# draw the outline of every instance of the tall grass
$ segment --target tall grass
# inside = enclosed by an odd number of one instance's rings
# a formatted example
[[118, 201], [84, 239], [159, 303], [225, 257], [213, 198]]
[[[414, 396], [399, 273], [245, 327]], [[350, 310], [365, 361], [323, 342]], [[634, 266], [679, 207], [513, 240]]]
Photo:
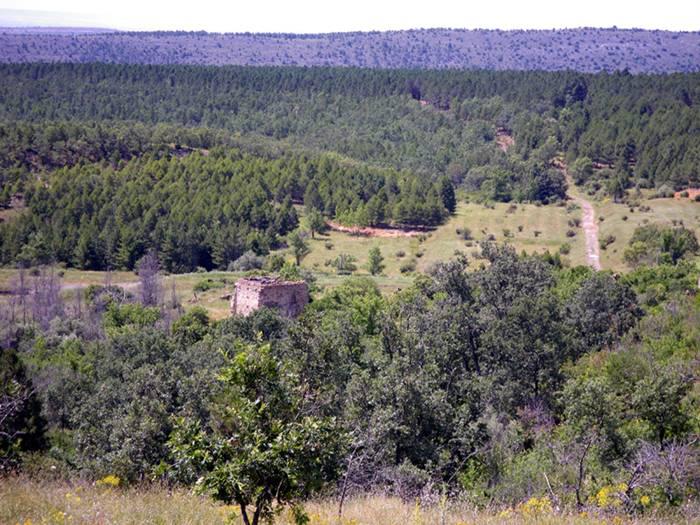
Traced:
[[[36, 481], [25, 478], [0, 478], [0, 525], [69, 525], [146, 524], [161, 525], [220, 525], [242, 523], [237, 507], [218, 504], [208, 498], [194, 495], [183, 489], [172, 490], [158, 484], [126, 489], [83, 483]], [[339, 518], [337, 501], [330, 499], [308, 502], [305, 507], [310, 519], [309, 525], [453, 525], [540, 524], [544, 525], [567, 524], [571, 525], [698, 523], [697, 515], [688, 510], [687, 515], [631, 517], [622, 515], [575, 513], [557, 513], [546, 505], [524, 504], [514, 509], [496, 510], [478, 510], [466, 504], [444, 500], [432, 506], [425, 506], [385, 496], [366, 496], [352, 499], [346, 502]], [[276, 521], [276, 525], [294, 524], [290, 513], [281, 512]]]

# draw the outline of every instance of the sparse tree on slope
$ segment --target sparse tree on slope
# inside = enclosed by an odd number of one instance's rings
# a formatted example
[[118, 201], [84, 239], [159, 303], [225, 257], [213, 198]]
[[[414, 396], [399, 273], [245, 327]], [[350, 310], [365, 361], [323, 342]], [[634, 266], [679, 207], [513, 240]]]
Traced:
[[383, 263], [384, 259], [379, 248], [375, 246], [369, 251], [368, 270], [372, 275], [376, 275], [381, 273], [385, 267]]

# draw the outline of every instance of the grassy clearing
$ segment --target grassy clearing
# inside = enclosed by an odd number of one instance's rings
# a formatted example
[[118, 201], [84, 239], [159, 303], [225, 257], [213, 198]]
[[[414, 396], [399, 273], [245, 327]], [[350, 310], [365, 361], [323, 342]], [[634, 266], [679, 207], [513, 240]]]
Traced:
[[[450, 259], [460, 250], [471, 258], [471, 268], [480, 266], [478, 242], [492, 235], [497, 242], [508, 242], [518, 251], [530, 253], [557, 252], [563, 244], [570, 244], [570, 253], [563, 257], [573, 265], [585, 264], [585, 241], [582, 229], [569, 226], [569, 220], [581, 218], [581, 211], [558, 206], [515, 205], [498, 203], [489, 206], [462, 202], [448, 222], [422, 238], [414, 237], [380, 238], [354, 236], [333, 230], [308, 241], [312, 251], [303, 260], [302, 265], [315, 273], [320, 288], [334, 288], [346, 279], [325, 263], [344, 253], [356, 256], [358, 269], [354, 275], [369, 275], [366, 267], [369, 250], [376, 245], [381, 249], [386, 267], [383, 274], [374, 278], [382, 292], [389, 294], [409, 286], [415, 275], [412, 271], [401, 273], [402, 266], [414, 260], [417, 272], [425, 272], [433, 263]], [[602, 268], [618, 271], [628, 270], [623, 261], [623, 253], [636, 227], [646, 222], [671, 224], [675, 221], [695, 230], [700, 238], [700, 204], [691, 200], [651, 199], [647, 193], [639, 204], [652, 208], [645, 212], [609, 200], [593, 201], [599, 226], [599, 239], [613, 235], [616, 240], [601, 252]], [[222, 298], [242, 274], [233, 272], [208, 272], [165, 276], [162, 287], [167, 300], [171, 297], [173, 281], [177, 296], [186, 310], [197, 305], [206, 308], [214, 318], [220, 319], [229, 315], [228, 301]], [[75, 295], [77, 289], [106, 283], [107, 272], [62, 270], [63, 293], [69, 297]], [[116, 271], [109, 276], [112, 283], [120, 285], [133, 292], [137, 290], [138, 277], [134, 272]], [[0, 292], [11, 290], [12, 280], [18, 272], [13, 269], [0, 269]], [[220, 286], [202, 292], [195, 291], [195, 287], [201, 280], [210, 280]], [[466, 241], [457, 234], [457, 228], [471, 230], [472, 240]], [[283, 249], [282, 254], [290, 261], [293, 256]], [[568, 230], [576, 232], [574, 237], [567, 237]]]
[[632, 213], [628, 205], [618, 204], [609, 199], [594, 203], [598, 220], [602, 217], [603, 221], [599, 223], [599, 238], [603, 239], [607, 236], [611, 235], [615, 237], [615, 242], [609, 245], [606, 250], [601, 250], [601, 264], [604, 269], [612, 269], [618, 271], [624, 271], [629, 269], [623, 261], [623, 254], [636, 227], [648, 223], [658, 223], [672, 225], [673, 221], [695, 231], [696, 235], [700, 238], [700, 203], [692, 201], [688, 199], [678, 200], [672, 198], [654, 199], [644, 198], [640, 204], [650, 207], [650, 211], [640, 211], [637, 206]]
[[[473, 203], [460, 203], [456, 212], [448, 222], [427, 235], [424, 241], [417, 237], [379, 238], [353, 236], [345, 233], [331, 231], [310, 241], [312, 252], [303, 260], [303, 266], [315, 271], [332, 271], [325, 263], [336, 258], [341, 253], [347, 253], [357, 258], [358, 269], [357, 274], [367, 274], [366, 265], [369, 250], [376, 245], [380, 248], [385, 259], [384, 281], [379, 281], [380, 287], [399, 286], [410, 281], [407, 275], [400, 273], [401, 266], [414, 258], [417, 271], [424, 271], [436, 262], [450, 259], [459, 251], [473, 257], [479, 253], [478, 241], [494, 236], [497, 242], [510, 242], [518, 252], [523, 250], [529, 253], [555, 252], [565, 243], [570, 243], [571, 251], [567, 257], [574, 264], [582, 264], [586, 261], [583, 234], [580, 228], [569, 228], [568, 219], [581, 218], [579, 209], [568, 213], [565, 207], [524, 204], [514, 205], [497, 203], [490, 207]], [[467, 241], [457, 234], [457, 228], [471, 230], [472, 239]], [[569, 229], [576, 231], [576, 236], [571, 239], [565, 234]]]
[[[62, 270], [57, 270], [62, 273], [62, 283], [72, 288], [84, 286], [105, 284], [107, 276], [107, 272], [97, 271], [87, 271], [71, 269]], [[121, 284], [126, 283], [137, 282], [138, 278], [135, 273], [126, 271], [111, 272], [111, 282]], [[8, 268], [0, 268], [0, 290], [6, 290], [10, 288], [12, 279], [17, 275], [17, 270]]]
[[[98, 524], [210, 524], [241, 523], [237, 507], [218, 504], [207, 498], [194, 495], [184, 490], [170, 490], [156, 485], [140, 488], [127, 489], [99, 487], [88, 483], [37, 482], [25, 479], [9, 478], [0, 482], [0, 524], [73, 524], [77, 525]], [[345, 503], [342, 518], [338, 517], [337, 501], [330, 499], [306, 503], [305, 508], [310, 518], [309, 525], [430, 525], [434, 524], [455, 525], [538, 524], [552, 525], [564, 523], [578, 525], [601, 524], [658, 524], [670, 522], [668, 516], [656, 518], [650, 516], [634, 518], [623, 516], [556, 513], [548, 508], [534, 508], [525, 504], [513, 509], [480, 511], [470, 506], [449, 501], [430, 506], [422, 506], [417, 503], [406, 503], [394, 498], [373, 496], [351, 499]], [[283, 512], [276, 521], [277, 525], [291, 525], [293, 521], [288, 513]], [[674, 515], [673, 523], [693, 523], [692, 519]]]

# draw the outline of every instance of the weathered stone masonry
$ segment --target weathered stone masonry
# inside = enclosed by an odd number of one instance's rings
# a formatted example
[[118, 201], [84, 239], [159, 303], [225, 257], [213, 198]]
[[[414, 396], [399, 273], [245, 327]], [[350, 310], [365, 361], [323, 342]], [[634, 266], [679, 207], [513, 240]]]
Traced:
[[283, 315], [287, 317], [295, 317], [299, 315], [309, 300], [308, 287], [304, 281], [285, 281], [269, 277], [251, 277], [237, 280], [231, 299], [230, 306], [232, 313], [242, 315], [247, 315], [254, 311], [264, 307], [276, 309]]

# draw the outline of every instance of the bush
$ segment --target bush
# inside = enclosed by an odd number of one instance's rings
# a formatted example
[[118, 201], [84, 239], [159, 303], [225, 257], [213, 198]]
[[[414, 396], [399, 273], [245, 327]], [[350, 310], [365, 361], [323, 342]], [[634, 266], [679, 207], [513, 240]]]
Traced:
[[210, 278], [206, 278], [197, 282], [193, 287], [193, 291], [201, 293], [205, 292], [211, 289], [218, 289], [222, 288], [226, 285], [222, 280], [218, 279], [217, 280]]
[[464, 241], [472, 240], [472, 232], [470, 228], [464, 227], [466, 228], [460, 228], [456, 229], [456, 231], [457, 235], [461, 237]]
[[265, 258], [257, 255], [251, 250], [249, 250], [233, 262], [229, 264], [228, 271], [234, 271], [239, 272], [244, 271], [248, 271], [256, 269], [262, 269], [265, 262]]
[[334, 246], [332, 242], [328, 240], [326, 242], [325, 240], [324, 246], [326, 250], [332, 250]]
[[416, 270], [417, 261], [414, 259], [412, 259], [408, 261], [401, 265], [399, 269], [402, 274], [413, 272]]
[[559, 253], [563, 255], [567, 255], [570, 253], [571, 249], [571, 245], [569, 243], [565, 243], [561, 245], [559, 249]]
[[266, 259], [265, 266], [265, 270], [272, 272], [277, 272], [284, 266], [285, 262], [285, 258], [280, 254], [269, 254]]
[[355, 264], [357, 261], [356, 257], [352, 255], [344, 253], [341, 253], [330, 265], [336, 268], [337, 274], [342, 275], [349, 275], [357, 269], [357, 265]]
[[397, 258], [403, 258], [405, 255], [405, 251], [403, 250], [398, 250], [395, 255], [396, 255]]
[[657, 191], [655, 195], [655, 197], [660, 198], [668, 198], [672, 197], [676, 194], [675, 193], [673, 189], [666, 185], [662, 185]]
[[601, 249], [605, 250], [611, 244], [615, 242], [616, 238], [616, 237], [612, 235], [608, 235], [600, 240], [600, 245]]
[[571, 238], [576, 236], [576, 232], [573, 230], [569, 229], [568, 231], [567, 229], [566, 236], [570, 238]]

